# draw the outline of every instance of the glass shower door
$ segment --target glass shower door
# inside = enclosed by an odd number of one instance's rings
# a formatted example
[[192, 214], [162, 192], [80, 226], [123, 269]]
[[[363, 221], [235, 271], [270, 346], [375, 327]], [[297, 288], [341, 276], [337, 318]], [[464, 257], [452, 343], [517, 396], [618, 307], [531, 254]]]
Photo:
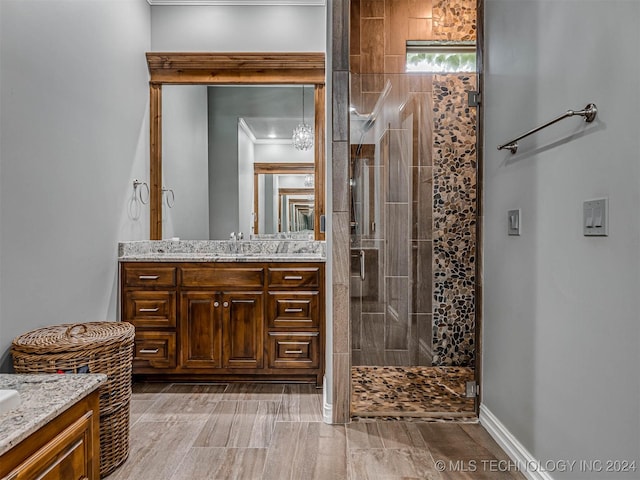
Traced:
[[352, 141], [350, 163], [351, 211], [351, 304], [353, 415], [428, 415], [452, 412], [456, 415], [474, 415], [475, 398], [465, 396], [467, 383], [474, 380], [475, 354], [475, 225], [476, 206], [475, 111], [466, 104], [468, 90], [475, 90], [475, 76], [465, 75], [408, 74], [382, 75], [353, 75], [352, 84], [385, 86], [367, 101], [361, 93], [362, 106], [356, 107], [351, 119]]

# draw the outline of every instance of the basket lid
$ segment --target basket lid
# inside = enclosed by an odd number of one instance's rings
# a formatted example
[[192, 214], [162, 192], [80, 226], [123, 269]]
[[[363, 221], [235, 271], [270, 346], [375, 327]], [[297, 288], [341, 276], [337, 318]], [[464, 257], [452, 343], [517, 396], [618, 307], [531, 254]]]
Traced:
[[71, 324], [65, 324], [50, 326], [31, 331], [16, 337], [12, 343], [12, 350], [28, 353], [45, 353], [64, 352], [81, 350], [93, 347], [102, 347], [112, 344], [121, 343], [128, 340], [133, 341], [135, 330], [132, 324], [125, 322], [106, 322], [91, 322]]

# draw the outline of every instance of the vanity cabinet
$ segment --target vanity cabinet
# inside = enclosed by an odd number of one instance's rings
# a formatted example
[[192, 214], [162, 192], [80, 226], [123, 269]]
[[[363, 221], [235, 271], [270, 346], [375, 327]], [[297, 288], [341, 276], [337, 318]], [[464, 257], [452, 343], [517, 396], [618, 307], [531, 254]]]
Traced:
[[135, 324], [136, 334], [133, 374], [149, 377], [161, 376], [165, 378], [205, 380], [264, 380], [322, 382], [323, 361], [324, 301], [324, 265], [319, 263], [186, 262], [182, 263], [123, 262], [121, 266], [122, 320]]
[[0, 466], [0, 479], [5, 480], [29, 480], [33, 479], [54, 480], [99, 480], [99, 394], [96, 390], [35, 432], [1, 457]]

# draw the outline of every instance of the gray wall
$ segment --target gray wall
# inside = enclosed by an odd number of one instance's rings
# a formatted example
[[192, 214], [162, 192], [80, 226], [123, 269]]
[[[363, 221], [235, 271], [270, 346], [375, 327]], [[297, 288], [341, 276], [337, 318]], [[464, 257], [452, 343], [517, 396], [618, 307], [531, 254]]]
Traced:
[[127, 217], [127, 203], [131, 196], [133, 179], [148, 180], [148, 86], [144, 52], [150, 48], [149, 5], [143, 0], [97, 0], [89, 2], [59, 2], [20, 0], [1, 0], [0, 5], [0, 354], [5, 371], [9, 363], [8, 349], [12, 339], [23, 332], [51, 324], [116, 319], [117, 244], [118, 240], [148, 238], [148, 213], [135, 222]]
[[[635, 1], [487, 0], [486, 4], [485, 163], [484, 312], [483, 379], [484, 404], [538, 460], [640, 460], [639, 419], [640, 261], [640, 223], [637, 208], [640, 203], [639, 163], [640, 153], [637, 112], [640, 107], [640, 68], [638, 62], [640, 3]], [[520, 143], [518, 155], [496, 151], [497, 145], [568, 110], [581, 108], [594, 101], [601, 110], [594, 124], [587, 125], [579, 118], [570, 118]], [[608, 238], [589, 238], [582, 235], [582, 200], [609, 196], [610, 230]], [[614, 474], [575, 471], [571, 473], [553, 472], [553, 478], [622, 479], [638, 478], [638, 473]], [[522, 237], [507, 237], [507, 209], [522, 209]]]
[[252, 6], [151, 6], [152, 35], [151, 40], [152, 49], [156, 51], [201, 51], [224, 52], [325, 52], [325, 8], [321, 6], [297, 6], [293, 5], [271, 6]]

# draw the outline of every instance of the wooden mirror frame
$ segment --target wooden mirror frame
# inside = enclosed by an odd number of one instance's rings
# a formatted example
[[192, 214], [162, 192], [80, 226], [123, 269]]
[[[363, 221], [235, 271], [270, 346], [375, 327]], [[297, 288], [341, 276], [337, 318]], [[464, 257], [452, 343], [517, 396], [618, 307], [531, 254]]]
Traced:
[[[254, 163], [254, 190], [253, 209], [256, 214], [254, 217], [254, 232], [259, 233], [258, 228], [259, 220], [258, 216], [259, 204], [259, 194], [258, 189], [259, 183], [258, 179], [260, 174], [271, 174], [296, 175], [316, 174], [317, 167], [310, 163]], [[314, 230], [316, 239], [318, 239], [319, 222], [319, 216], [314, 211]], [[318, 193], [315, 181], [314, 179], [314, 202], [315, 197]], [[317, 210], [317, 203], [315, 207]]]
[[253, 85], [260, 84], [305, 85], [313, 84], [315, 109], [314, 169], [316, 210], [314, 215], [315, 235], [316, 240], [324, 240], [325, 234], [320, 231], [321, 218], [325, 213], [325, 53], [195, 53], [173, 52], [167, 53], [147, 52], [146, 56], [150, 75], [150, 220], [150, 240], [160, 240], [162, 236], [162, 85]]

